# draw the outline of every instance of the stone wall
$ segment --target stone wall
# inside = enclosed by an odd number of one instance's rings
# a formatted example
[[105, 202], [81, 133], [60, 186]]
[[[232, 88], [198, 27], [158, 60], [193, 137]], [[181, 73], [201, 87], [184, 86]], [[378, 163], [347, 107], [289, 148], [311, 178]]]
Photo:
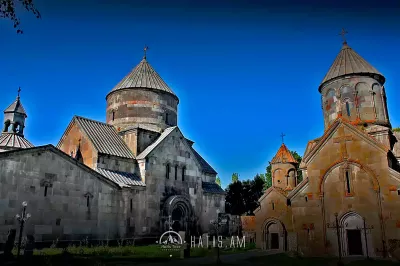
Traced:
[[[185, 139], [176, 128], [147, 158], [147, 164], [145, 160], [140, 160], [139, 164], [142, 180], [146, 180], [147, 215], [146, 217], [149, 232], [157, 232], [160, 228], [160, 215], [163, 205], [168, 198], [173, 195], [184, 195], [190, 202], [196, 216], [200, 221], [202, 229], [208, 231], [209, 219], [216, 217], [218, 208], [223, 212], [224, 204], [223, 196], [211, 196], [203, 195], [202, 190], [202, 179], [206, 177], [201, 171], [200, 166], [191, 152]], [[169, 173], [167, 179], [167, 165], [169, 165]], [[217, 200], [220, 207], [216, 207], [215, 198]], [[184, 178], [182, 181], [182, 172], [184, 168]]]
[[379, 124], [389, 126], [389, 115], [388, 117], [386, 98], [384, 89], [376, 80], [369, 77], [358, 77], [350, 77], [338, 79], [328, 83], [321, 89], [322, 101], [322, 106], [324, 117], [325, 129], [338, 117], [340, 111], [342, 116], [361, 125], [365, 123], [370, 124]]
[[[26, 200], [28, 204], [27, 210], [32, 216], [26, 225], [25, 234], [34, 234], [36, 241], [43, 241], [59, 239], [72, 240], [81, 240], [87, 236], [96, 239], [117, 238], [124, 234], [126, 229], [126, 220], [123, 212], [119, 211], [126, 205], [119, 188], [91, 170], [79, 164], [67, 156], [62, 154], [54, 148], [39, 148], [5, 154], [0, 154], [0, 242], [5, 242], [8, 229], [17, 227], [15, 215], [21, 211], [21, 203]], [[142, 199], [135, 199], [139, 203]]]
[[172, 94], [162, 91], [143, 88], [120, 90], [113, 92], [107, 96], [107, 102], [106, 119], [107, 123], [115, 126], [119, 130], [124, 130], [134, 126], [143, 125], [153, 127], [155, 131], [162, 130], [168, 127], [177, 125], [177, 112], [178, 98]]
[[70, 125], [62, 139], [60, 141], [60, 145], [58, 148], [66, 154], [75, 156], [78, 148], [80, 142], [80, 149], [83, 159], [84, 164], [93, 169], [97, 161], [97, 152], [93, 146], [91, 142], [81, 130], [78, 125], [74, 121], [74, 123]]

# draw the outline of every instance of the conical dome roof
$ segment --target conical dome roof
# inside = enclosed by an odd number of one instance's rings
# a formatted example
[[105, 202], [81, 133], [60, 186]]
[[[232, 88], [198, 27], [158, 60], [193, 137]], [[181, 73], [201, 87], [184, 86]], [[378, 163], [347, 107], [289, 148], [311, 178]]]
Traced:
[[321, 83], [319, 90], [321, 91], [322, 86], [327, 82], [333, 79], [344, 76], [355, 74], [365, 75], [372, 76], [376, 79], [383, 84], [385, 80], [384, 76], [375, 68], [371, 65], [351, 48], [346, 42], [344, 42], [341, 50], [337, 56], [329, 70]]
[[20, 97], [18, 96], [16, 100], [9, 106], [4, 110], [4, 113], [19, 113], [24, 115], [27, 116], [25, 110], [20, 101]]
[[270, 163], [272, 164], [281, 163], [298, 163], [286, 146], [283, 142], [281, 146], [274, 157], [271, 161]]
[[163, 80], [160, 76], [148, 62], [145, 56], [138, 65], [128, 74], [111, 90], [109, 94], [113, 92], [121, 89], [138, 88], [148, 88], [162, 91], [170, 93], [176, 96], [173, 92]]

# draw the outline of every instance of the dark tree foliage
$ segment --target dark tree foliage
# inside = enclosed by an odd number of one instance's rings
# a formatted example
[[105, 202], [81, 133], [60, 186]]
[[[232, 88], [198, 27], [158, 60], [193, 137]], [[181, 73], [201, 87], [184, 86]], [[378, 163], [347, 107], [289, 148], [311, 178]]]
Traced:
[[0, 18], [4, 18], [9, 19], [13, 22], [14, 28], [18, 31], [16, 32], [22, 34], [23, 32], [20, 27], [20, 20], [17, 15], [16, 8], [20, 5], [26, 10], [29, 12], [33, 13], [36, 17], [36, 18], [40, 18], [41, 16], [39, 12], [34, 5], [33, 0], [0, 0]]
[[258, 175], [252, 180], [248, 180], [242, 181], [238, 180], [230, 184], [227, 189], [226, 202], [226, 212], [235, 215], [254, 215], [253, 211], [259, 206], [258, 200], [262, 196], [263, 192], [264, 184], [264, 180]]

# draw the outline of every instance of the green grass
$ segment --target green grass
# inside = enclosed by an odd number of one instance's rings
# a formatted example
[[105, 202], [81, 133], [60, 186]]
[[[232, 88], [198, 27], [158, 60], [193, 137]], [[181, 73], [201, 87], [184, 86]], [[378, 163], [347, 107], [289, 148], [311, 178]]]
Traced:
[[[254, 266], [260, 265], [277, 266], [337, 266], [337, 258], [300, 258], [290, 257], [285, 254], [277, 254], [275, 255], [264, 256], [251, 258], [246, 260]], [[369, 260], [363, 259], [355, 261], [348, 261], [344, 260], [345, 265], [354, 266], [390, 266], [398, 265], [400, 264], [389, 261], [375, 260]]]

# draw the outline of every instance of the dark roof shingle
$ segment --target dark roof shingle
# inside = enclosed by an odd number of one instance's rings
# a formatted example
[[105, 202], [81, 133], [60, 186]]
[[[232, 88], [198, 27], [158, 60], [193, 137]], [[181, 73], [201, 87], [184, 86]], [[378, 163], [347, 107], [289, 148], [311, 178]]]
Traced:
[[8, 133], [4, 132], [0, 135], [0, 147], [6, 147], [10, 148], [23, 149], [30, 148], [34, 147], [34, 145], [30, 143], [30, 142], [20, 135], [12, 133]]
[[75, 116], [75, 120], [85, 133], [93, 144], [96, 150], [100, 153], [126, 158], [135, 158], [133, 154], [129, 148], [112, 125], [78, 116]]
[[148, 62], [144, 57], [143, 60], [128, 74], [112, 89], [110, 93], [121, 89], [138, 88], [147, 88], [154, 89], [170, 93], [176, 96], [173, 92]]
[[203, 192], [210, 193], [223, 194], [227, 193], [216, 183], [212, 182], [204, 182], [203, 180], [202, 185]]
[[136, 174], [118, 171], [101, 168], [97, 168], [96, 171], [105, 177], [116, 183], [122, 187], [125, 186], [146, 186], [144, 182]]
[[9, 106], [4, 110], [4, 113], [19, 113], [24, 115], [27, 116], [25, 110], [20, 101], [20, 99], [18, 96], [17, 99]]

